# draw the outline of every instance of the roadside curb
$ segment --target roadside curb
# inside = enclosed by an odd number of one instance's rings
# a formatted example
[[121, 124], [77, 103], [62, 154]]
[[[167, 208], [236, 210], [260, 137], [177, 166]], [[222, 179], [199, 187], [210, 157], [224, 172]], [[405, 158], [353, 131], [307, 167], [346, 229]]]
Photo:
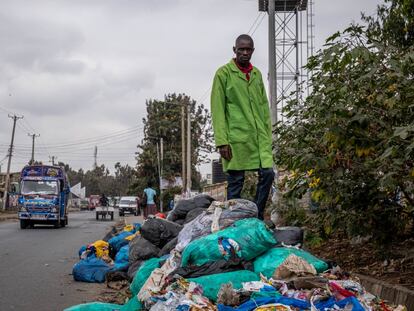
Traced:
[[366, 290], [379, 297], [384, 300], [391, 302], [395, 304], [405, 305], [407, 308], [407, 310], [414, 310], [414, 291], [398, 285], [393, 285], [377, 279], [367, 276], [359, 274], [355, 274], [360, 280], [362, 285], [364, 286]]
[[10, 220], [18, 220], [18, 218], [17, 214], [0, 214], [0, 222]]

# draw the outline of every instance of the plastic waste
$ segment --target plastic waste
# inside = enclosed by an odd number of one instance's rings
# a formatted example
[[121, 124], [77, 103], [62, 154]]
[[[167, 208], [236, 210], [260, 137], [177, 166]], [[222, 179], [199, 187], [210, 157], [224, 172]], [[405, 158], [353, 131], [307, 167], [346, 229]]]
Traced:
[[273, 230], [275, 239], [276, 239], [278, 243], [277, 246], [281, 246], [282, 244], [287, 245], [299, 245], [297, 244], [303, 245], [304, 232], [302, 228], [298, 227], [290, 226], [286, 226], [288, 227], [278, 227]]
[[177, 236], [176, 238], [173, 239], [166, 244], [164, 246], [159, 252], [158, 256], [160, 257], [168, 254], [174, 249], [177, 244], [178, 240]]
[[101, 259], [93, 256], [81, 260], [74, 265], [72, 272], [73, 276], [76, 281], [79, 281], [93, 283], [103, 283], [105, 280], [105, 275], [110, 269], [109, 265]]
[[115, 261], [114, 265], [111, 270], [112, 271], [126, 271], [128, 270], [129, 262], [129, 245], [126, 245], [122, 247], [116, 255], [115, 257]]
[[254, 261], [254, 270], [257, 274], [261, 273], [268, 278], [272, 277], [274, 272], [286, 259], [289, 255], [293, 254], [300, 257], [304, 259], [314, 267], [318, 273], [320, 273], [328, 269], [328, 264], [322, 260], [318, 258], [303, 250], [299, 249], [291, 248], [281, 247], [279, 248], [273, 248], [269, 250], [265, 253], [258, 257]]
[[160, 262], [166, 260], [163, 258], [153, 258], [144, 262], [138, 270], [130, 286], [130, 290], [135, 297], [141, 289], [142, 285], [143, 286], [147, 279], [151, 274], [154, 269], [159, 268], [159, 266]]
[[142, 304], [138, 301], [138, 299], [136, 295], [133, 296], [133, 297], [128, 300], [128, 302], [121, 306], [120, 311], [139, 311], [143, 310]]
[[183, 199], [177, 202], [177, 203], [172, 211], [168, 214], [167, 219], [171, 221], [175, 221], [178, 219], [185, 219], [187, 215], [188, 212], [196, 208], [208, 208], [210, 205], [214, 200], [213, 198], [208, 195], [204, 194], [202, 194], [189, 199]]
[[206, 211], [206, 208], [197, 208], [190, 210], [187, 214], [184, 223], [185, 224], [190, 222], [194, 219], [199, 215], [205, 211]]
[[133, 233], [126, 231], [124, 231], [113, 237], [108, 241], [109, 245], [113, 248], [114, 252], [117, 253], [121, 247], [122, 247], [128, 244], [130, 242], [127, 240], [125, 240], [125, 238], [133, 234]]
[[147, 240], [143, 237], [141, 236], [137, 236], [130, 242], [129, 247], [129, 260], [130, 264], [131, 264], [138, 260], [142, 260], [151, 259], [149, 258], [157, 257], [160, 250], [160, 249]]
[[256, 281], [260, 279], [258, 275], [250, 271], [242, 270], [240, 271], [236, 271], [218, 274], [208, 275], [196, 278], [189, 278], [188, 281], [197, 283], [202, 286], [204, 296], [215, 302], [217, 300], [217, 296], [222, 284], [230, 283], [231, 282], [234, 289], [238, 289], [242, 288], [242, 283], [245, 282]]
[[182, 266], [184, 267], [188, 265], [202, 265], [208, 262], [213, 262], [224, 258], [220, 251], [219, 242], [219, 238], [224, 238], [231, 239], [237, 243], [239, 247], [237, 255], [245, 260], [250, 260], [265, 252], [276, 243], [272, 235], [263, 222], [255, 218], [238, 220], [233, 226], [223, 230], [198, 239], [190, 243], [185, 249], [182, 256]]
[[182, 226], [170, 221], [162, 219], [156, 218], [150, 218], [145, 221], [141, 228], [141, 235], [156, 246], [162, 248], [166, 244], [173, 239], [178, 236], [179, 232], [182, 230]]

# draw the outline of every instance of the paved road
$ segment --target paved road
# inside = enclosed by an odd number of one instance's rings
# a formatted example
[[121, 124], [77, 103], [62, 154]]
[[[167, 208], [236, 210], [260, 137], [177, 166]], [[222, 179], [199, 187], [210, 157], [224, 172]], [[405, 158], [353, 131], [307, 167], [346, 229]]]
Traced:
[[102, 238], [117, 219], [117, 212], [114, 221], [96, 221], [94, 212], [73, 212], [69, 214], [69, 227], [57, 229], [46, 226], [23, 230], [19, 229], [19, 223], [15, 221], [0, 222], [0, 310], [17, 310], [21, 311], [30, 310], [61, 310], [72, 305], [94, 300], [103, 288], [102, 284], [95, 284], [75, 282], [71, 274], [73, 265], [78, 261], [77, 253], [80, 246]]

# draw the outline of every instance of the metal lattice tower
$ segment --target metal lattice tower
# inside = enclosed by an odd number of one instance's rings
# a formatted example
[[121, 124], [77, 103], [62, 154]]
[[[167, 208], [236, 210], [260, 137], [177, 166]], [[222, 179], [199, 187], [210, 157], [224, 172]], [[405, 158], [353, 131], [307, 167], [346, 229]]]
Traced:
[[[274, 35], [275, 45], [275, 51], [274, 55], [275, 59], [276, 85], [274, 92], [275, 99], [273, 102], [276, 107], [276, 119], [283, 121], [283, 117], [282, 110], [293, 91], [296, 91], [296, 97], [299, 101], [303, 100], [303, 94], [308, 94], [308, 84], [309, 74], [303, 66], [306, 65], [307, 60], [314, 52], [314, 0], [273, 0], [275, 3], [275, 31]], [[269, 0], [259, 0], [259, 11], [269, 12]]]

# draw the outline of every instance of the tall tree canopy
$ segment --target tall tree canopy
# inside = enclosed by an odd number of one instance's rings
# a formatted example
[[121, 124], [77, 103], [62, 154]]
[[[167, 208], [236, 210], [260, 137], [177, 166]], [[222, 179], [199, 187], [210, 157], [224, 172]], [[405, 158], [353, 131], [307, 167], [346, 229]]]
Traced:
[[172, 179], [177, 176], [181, 176], [182, 168], [181, 123], [181, 111], [182, 107], [190, 106], [191, 116], [191, 155], [192, 177], [193, 190], [199, 188], [200, 179], [200, 175], [196, 170], [197, 165], [201, 164], [206, 158], [207, 154], [211, 152], [212, 148], [212, 137], [210, 116], [208, 111], [202, 104], [198, 104], [188, 96], [184, 94], [167, 94], [163, 100], [149, 100], [146, 102], [147, 110], [147, 116], [143, 118], [144, 130], [144, 138], [142, 142], [138, 147], [137, 158], [137, 182], [134, 187], [140, 192], [145, 188], [147, 182], [152, 181], [155, 186], [159, 186], [158, 177], [157, 146], [162, 136], [164, 148], [163, 162], [163, 178]]

